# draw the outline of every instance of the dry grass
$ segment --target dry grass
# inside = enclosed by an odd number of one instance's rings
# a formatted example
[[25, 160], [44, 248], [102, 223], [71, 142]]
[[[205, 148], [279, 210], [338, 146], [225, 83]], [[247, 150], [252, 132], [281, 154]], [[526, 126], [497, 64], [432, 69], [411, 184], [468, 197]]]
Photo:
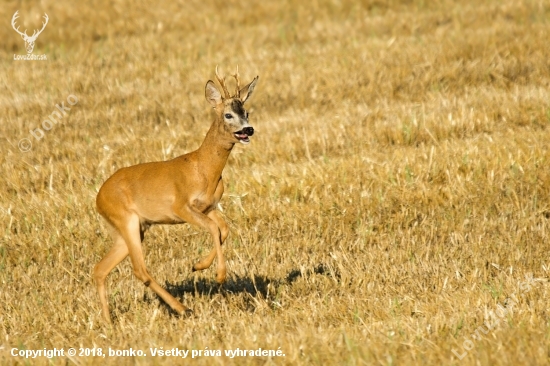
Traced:
[[[549, 279], [550, 155], [550, 7], [545, 1], [347, 1], [284, 2], [190, 1], [153, 6], [144, 1], [104, 0], [88, 4], [47, 0], [38, 5], [10, 1], [1, 7], [0, 86], [1, 175], [0, 314], [0, 363], [25, 363], [9, 354], [13, 346], [27, 349], [83, 347], [213, 349], [283, 349], [286, 357], [196, 358], [195, 364], [350, 364], [428, 364], [485, 365], [550, 364]], [[193, 274], [190, 266], [211, 247], [209, 235], [190, 226], [154, 227], [145, 239], [148, 267], [155, 278], [195, 312], [195, 318], [179, 319], [134, 277], [126, 259], [108, 278], [114, 328], [102, 324], [98, 299], [90, 274], [112, 243], [93, 205], [101, 183], [119, 168], [141, 162], [168, 159], [199, 147], [212, 118], [202, 90], [217, 63], [226, 69], [239, 63], [243, 78], [261, 77], [251, 102], [251, 122], [257, 131], [250, 146], [235, 149], [225, 170], [226, 192], [222, 204], [232, 230], [224, 248], [231, 278], [221, 289], [214, 283], [215, 269]], [[18, 8], [23, 29], [37, 27], [45, 10], [51, 21], [38, 39], [34, 54], [47, 54], [48, 61], [13, 61], [13, 53], [24, 54], [23, 42], [7, 24]], [[472, 342], [472, 348], [461, 361], [451, 350], [464, 353], [463, 343], [513, 294], [518, 300], [497, 329]], [[67, 116], [38, 142], [28, 134], [72, 93], [80, 99]], [[53, 364], [172, 364], [173, 358], [55, 358]], [[21, 138], [32, 138], [33, 150], [22, 154], [16, 145]], [[528, 292], [523, 285], [530, 273], [536, 278]], [[29, 363], [47, 364], [45, 357]]]

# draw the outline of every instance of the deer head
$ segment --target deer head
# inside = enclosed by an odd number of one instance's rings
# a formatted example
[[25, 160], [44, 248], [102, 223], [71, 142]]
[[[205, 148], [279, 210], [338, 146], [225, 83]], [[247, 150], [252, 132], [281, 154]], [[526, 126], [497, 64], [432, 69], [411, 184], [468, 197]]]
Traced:
[[232, 75], [236, 81], [235, 95], [231, 96], [227, 88], [225, 81], [225, 77], [221, 77], [216, 66], [216, 77], [223, 91], [223, 96], [216, 87], [213, 81], [209, 80], [206, 85], [206, 99], [217, 112], [218, 121], [223, 122], [224, 130], [228, 132], [232, 137], [232, 141], [247, 144], [250, 142], [249, 137], [254, 134], [254, 128], [248, 124], [248, 113], [243, 106], [245, 102], [251, 95], [258, 80], [258, 76], [254, 78], [251, 82], [242, 88], [240, 86], [239, 72], [237, 65], [236, 73]]
[[22, 38], [25, 42], [25, 47], [28, 54], [32, 53], [37, 38], [45, 28], [47, 24], [49, 19], [46, 12], [44, 16], [45, 22], [43, 22], [42, 30], [34, 30], [33, 35], [29, 37], [26, 33], [26, 29], [24, 32], [19, 31], [19, 27], [16, 27], [16, 20], [19, 16], [18, 15], [18, 11], [12, 16], [12, 21], [11, 23], [13, 28], [17, 33], [21, 35]]

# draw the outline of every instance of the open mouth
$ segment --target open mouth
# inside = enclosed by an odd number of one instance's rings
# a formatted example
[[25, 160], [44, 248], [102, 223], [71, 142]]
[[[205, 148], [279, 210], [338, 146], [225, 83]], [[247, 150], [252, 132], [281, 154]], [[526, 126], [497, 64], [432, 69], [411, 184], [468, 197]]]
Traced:
[[253, 135], [254, 133], [254, 129], [251, 127], [246, 127], [241, 130], [234, 133], [234, 136], [242, 143], [246, 144], [250, 142], [250, 141], [249, 137]]

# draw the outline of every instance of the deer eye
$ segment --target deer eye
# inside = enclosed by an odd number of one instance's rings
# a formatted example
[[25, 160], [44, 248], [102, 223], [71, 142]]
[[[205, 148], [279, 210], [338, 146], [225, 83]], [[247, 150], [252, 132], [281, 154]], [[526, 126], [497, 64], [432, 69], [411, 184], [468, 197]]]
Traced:
[[231, 114], [227, 113], [226, 113], [224, 117], [227, 119], [232, 119], [233, 117]]

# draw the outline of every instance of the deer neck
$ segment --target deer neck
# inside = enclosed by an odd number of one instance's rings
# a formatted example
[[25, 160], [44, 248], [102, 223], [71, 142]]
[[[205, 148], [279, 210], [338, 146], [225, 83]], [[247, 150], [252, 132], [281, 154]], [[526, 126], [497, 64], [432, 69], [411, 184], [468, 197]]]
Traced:
[[229, 140], [226, 133], [224, 133], [222, 122], [221, 123], [216, 119], [212, 124], [203, 142], [197, 151], [197, 153], [201, 162], [201, 171], [207, 175], [211, 179], [217, 181], [221, 175], [231, 151], [235, 143]]

